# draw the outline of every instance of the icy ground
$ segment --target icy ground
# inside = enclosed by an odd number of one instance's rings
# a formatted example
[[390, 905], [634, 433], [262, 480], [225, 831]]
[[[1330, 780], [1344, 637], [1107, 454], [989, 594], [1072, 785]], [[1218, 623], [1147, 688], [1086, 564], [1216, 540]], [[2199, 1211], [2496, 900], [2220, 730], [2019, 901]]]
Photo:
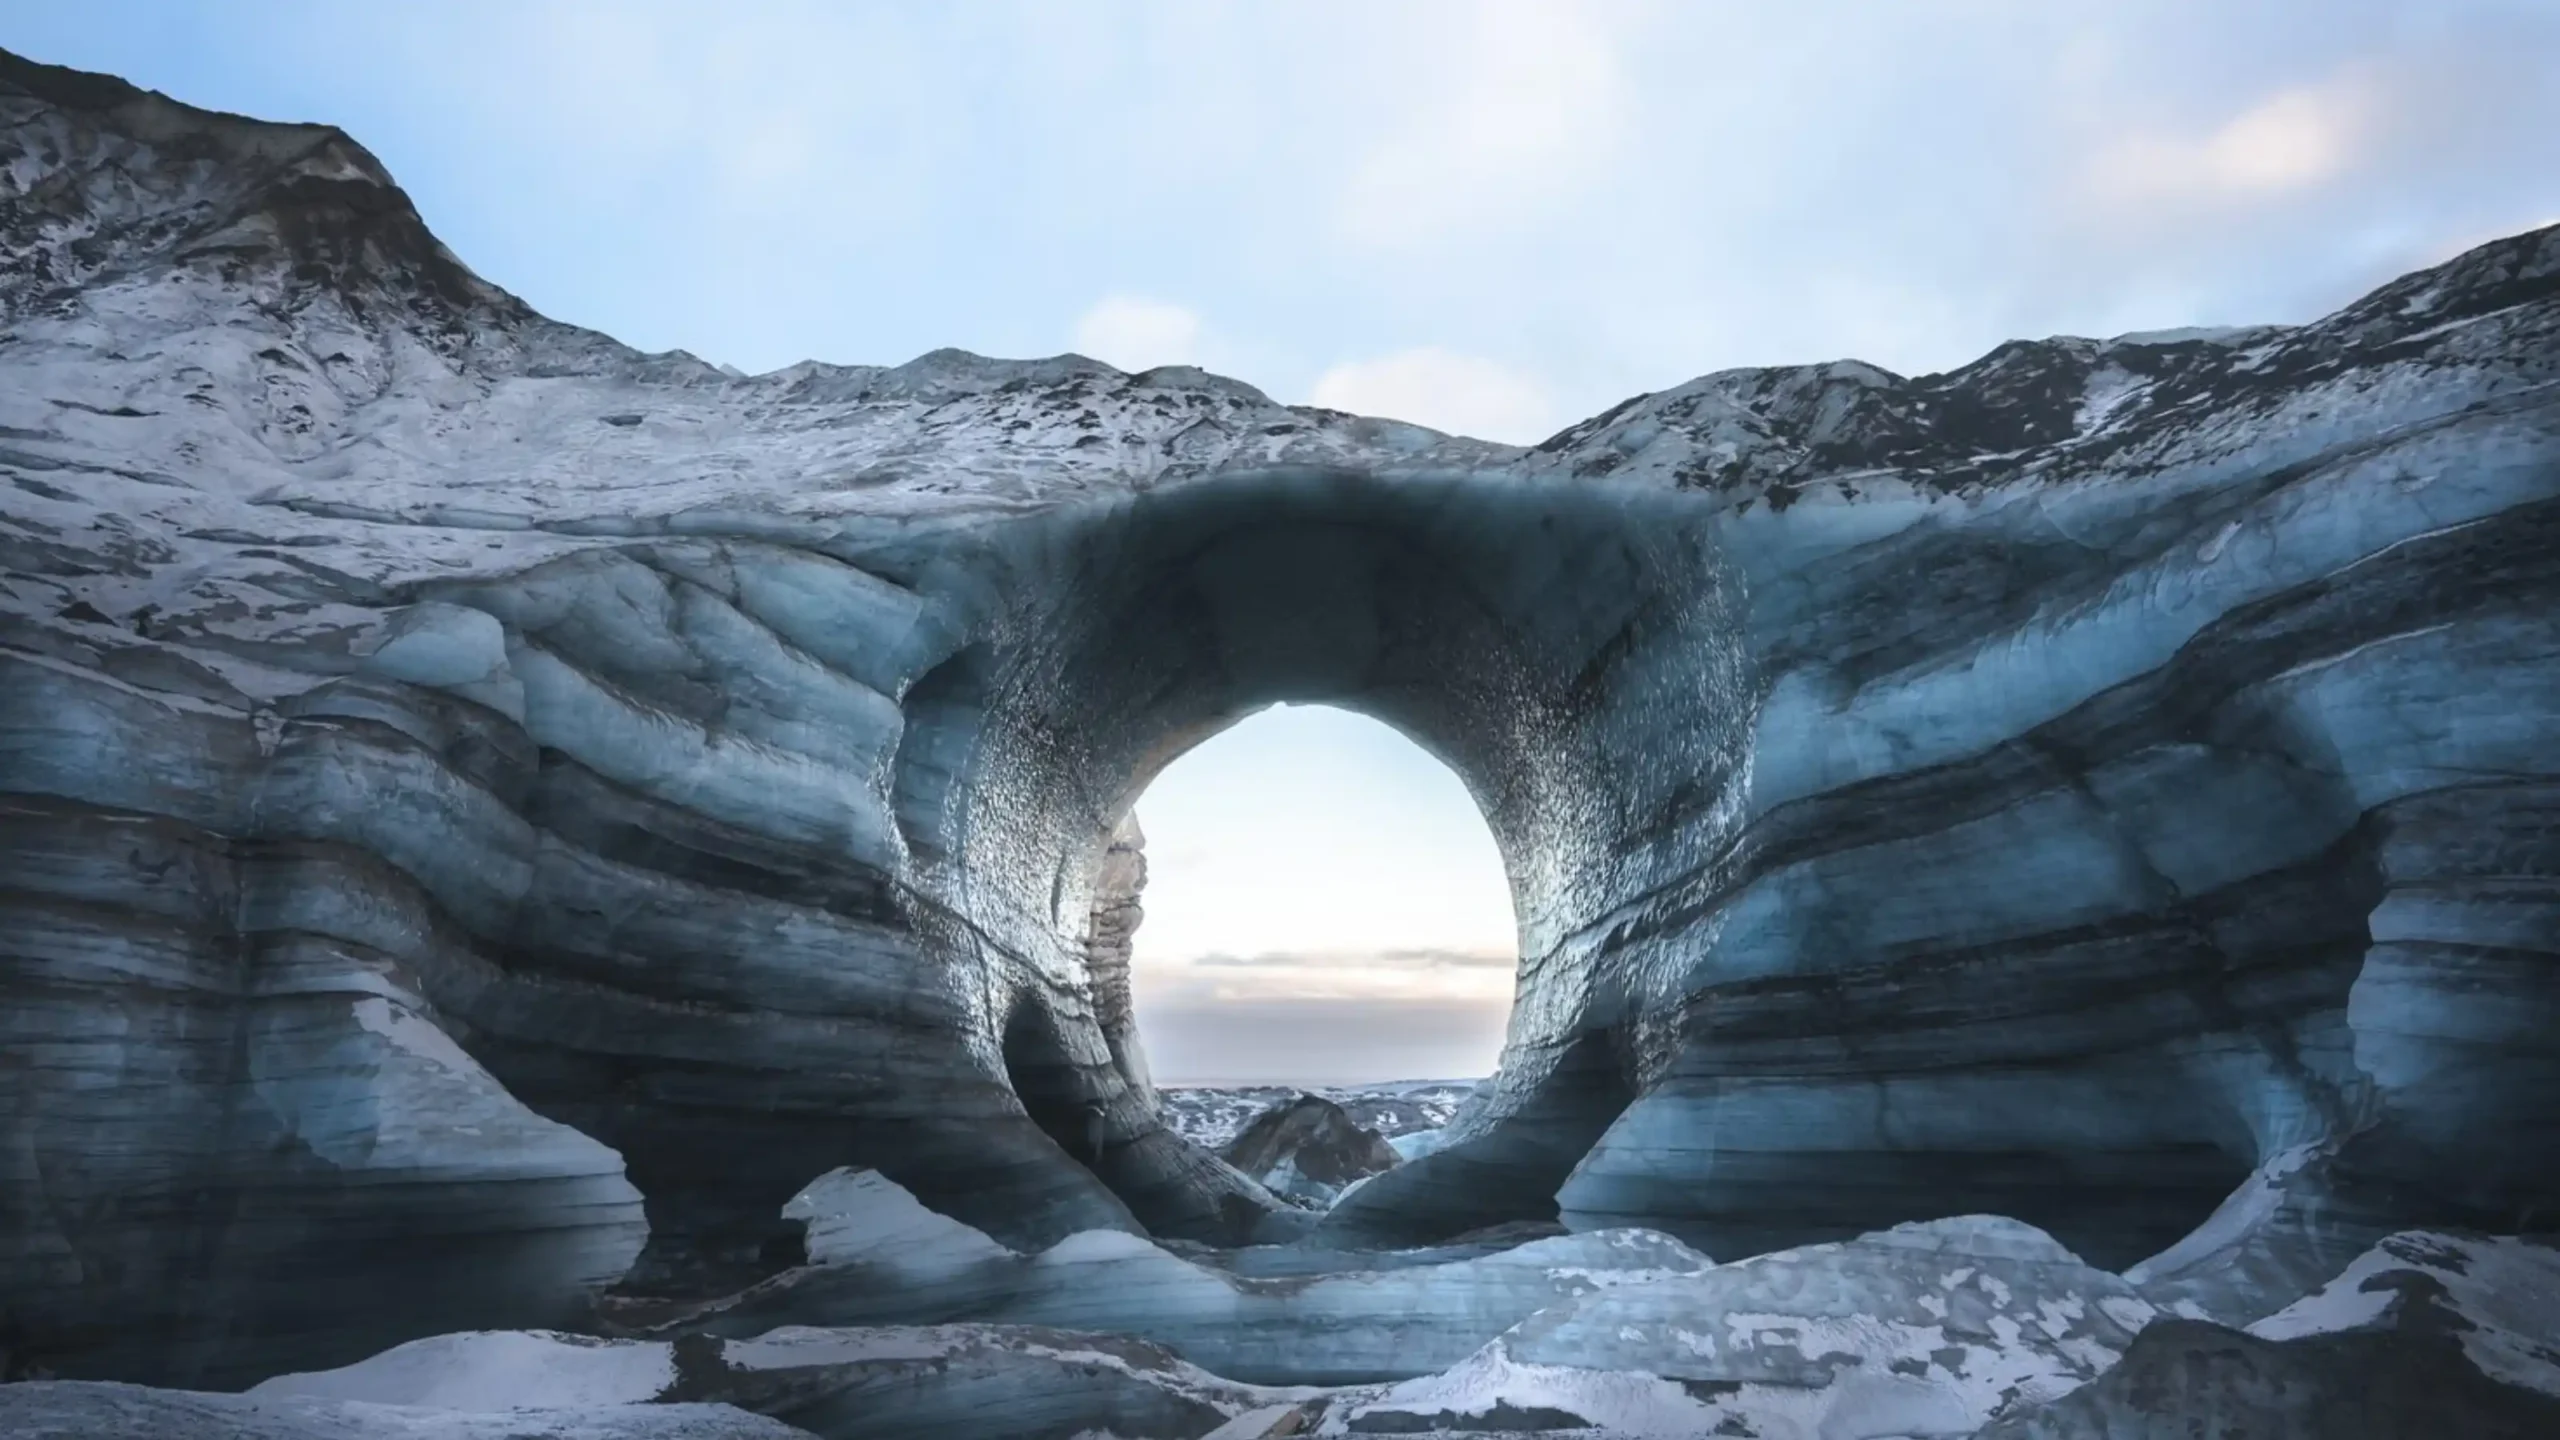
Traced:
[[[2231, 1420], [2205, 1433], [2242, 1440], [2339, 1440], [2434, 1433], [2471, 1440], [2548, 1440], [2560, 1417], [2560, 1251], [2530, 1241], [2415, 1231], [2389, 1237], [2316, 1292], [2244, 1331], [2168, 1314], [2031, 1227], [1995, 1216], [1956, 1217], [1718, 1265], [1640, 1230], [1529, 1243], [1494, 1261], [1383, 1254], [1356, 1258], [1401, 1269], [1258, 1281], [1219, 1278], [1125, 1233], [1080, 1234], [1038, 1258], [1011, 1253], [870, 1172], [838, 1172], [799, 1204], [829, 1231], [799, 1297], [839, 1314], [822, 1324], [749, 1322], [745, 1305], [690, 1317], [663, 1337], [483, 1331], [421, 1339], [334, 1371], [276, 1377], [236, 1396], [69, 1381], [0, 1386], [0, 1433], [51, 1440], [742, 1440], [1020, 1437], [1227, 1440], [1390, 1433], [1770, 1440], [2094, 1440], [2170, 1434], [2146, 1423], [2164, 1414]], [[1237, 1323], [1256, 1309], [1298, 1337], [1343, 1340], [1409, 1379], [1314, 1385], [1235, 1379]], [[1084, 1324], [864, 1322], [852, 1316], [990, 1288], [988, 1270], [1076, 1271], [1012, 1290], [1007, 1310], [1075, 1311]], [[1469, 1311], [1474, 1300], [1506, 1287], [1527, 1303], [1510, 1319]], [[1413, 1355], [1420, 1325], [1437, 1331], [1436, 1355]], [[1482, 1342], [1449, 1348], [1472, 1319]], [[2441, 1396], [2443, 1428], [2423, 1424]]]

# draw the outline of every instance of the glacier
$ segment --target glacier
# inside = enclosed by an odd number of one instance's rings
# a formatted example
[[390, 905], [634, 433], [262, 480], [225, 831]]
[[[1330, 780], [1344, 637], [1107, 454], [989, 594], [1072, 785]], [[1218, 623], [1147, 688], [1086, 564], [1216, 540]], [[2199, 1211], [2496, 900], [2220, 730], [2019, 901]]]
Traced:
[[[702, 1415], [703, 1435], [863, 1424], [854, 1341], [976, 1356], [899, 1423], [923, 1431], [1007, 1393], [1063, 1425], [1170, 1434], [1256, 1426], [1723, 1424], [1757, 1375], [1689, 1368], [1663, 1328], [1803, 1262], [1867, 1327], [1841, 1342], [1868, 1375], [1918, 1363], [1911, 1233], [2033, 1252], [2081, 1331], [2000, 1339], [1921, 1391], [1930, 1433], [2096, 1434], [2175, 1372], [2197, 1407], [2280, 1404], [2209, 1376], [2300, 1364], [2312, 1390], [2419, 1360], [2478, 1380], [2461, 1413], [2534, 1419], [2551, 1315], [2492, 1296], [2504, 1345], [2487, 1368], [2418, 1303], [2332, 1330], [2257, 1334], [2384, 1246], [2542, 1244], [2560, 1195], [2560, 228], [2497, 239], [2301, 326], [2014, 342], [1946, 375], [1904, 377], [1855, 361], [1707, 374], [1518, 448], [1300, 406], [1200, 371], [934, 353], [895, 367], [804, 364], [752, 377], [553, 322], [469, 271], [350, 136], [204, 111], [120, 82], [0, 55], [0, 1368], [10, 1424], [327, 1427], [400, 1398], [210, 1396], [459, 1334], [558, 1334], [707, 1355], [733, 1381], [770, 1335], [833, 1401]], [[1145, 873], [1130, 803], [1187, 746], [1280, 701], [1350, 707], [1407, 733], [1466, 781], [1504, 855], [1523, 957], [1502, 1064], [1432, 1134], [1319, 1212], [1278, 1197], [1170, 1119], [1133, 1025], [1126, 952]], [[976, 1235], [897, 1305], [863, 1278], [878, 1185], [919, 1233]], [[723, 1404], [770, 1393], [745, 1381], [577, 1404]], [[1368, 1330], [1417, 1305], [1440, 1318], [1401, 1362]]]

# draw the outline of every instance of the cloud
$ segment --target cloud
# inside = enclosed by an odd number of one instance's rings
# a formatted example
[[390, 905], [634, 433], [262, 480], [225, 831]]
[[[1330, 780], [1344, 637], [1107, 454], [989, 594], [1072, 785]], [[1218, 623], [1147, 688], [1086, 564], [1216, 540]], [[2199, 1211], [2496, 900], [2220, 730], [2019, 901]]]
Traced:
[[1272, 999], [1151, 1006], [1140, 996], [1140, 1032], [1155, 1079], [1164, 1084], [1233, 1083], [1349, 1084], [1404, 1079], [1481, 1076], [1492, 1072], [1503, 1038], [1508, 1010], [1502, 1003], [1383, 1000]]
[[1522, 444], [1536, 443], [1557, 429], [1554, 401], [1541, 383], [1494, 361], [1428, 345], [1371, 359], [1339, 363], [1321, 373], [1311, 389], [1310, 403], [1322, 407], [1402, 420], [1449, 433]]
[[1425, 28], [1421, 73], [1401, 80], [1419, 98], [1355, 165], [1338, 205], [1343, 234], [1359, 244], [1399, 247], [1430, 241], [1458, 228], [1541, 219], [1551, 203], [1598, 180], [1628, 129], [1616, 24], [1626, 9], [1582, 0], [1475, 0]]
[[1516, 987], [1516, 954], [1512, 951], [1447, 946], [1410, 946], [1378, 949], [1281, 949], [1240, 953], [1220, 950], [1177, 960], [1142, 958], [1135, 968], [1135, 990], [1142, 1010], [1289, 1003], [1405, 1004], [1477, 1006], [1505, 1004]]
[[1204, 326], [1197, 312], [1173, 303], [1140, 296], [1110, 295], [1096, 303], [1078, 320], [1074, 332], [1074, 350], [1127, 371], [1138, 372], [1161, 366], [1197, 364]]
[[2096, 199], [2110, 207], [2258, 201], [2308, 191], [2337, 179], [2358, 165], [2362, 149], [2383, 123], [2381, 89], [2366, 70], [2351, 67], [2318, 84], [2290, 87], [2266, 97], [2211, 130], [2195, 134], [2139, 133], [2109, 145], [2096, 158], [2089, 177]]
[[1267, 952], [1250, 955], [1215, 953], [1198, 956], [1187, 963], [1199, 967], [1222, 968], [1323, 970], [1364, 969], [1377, 966], [1443, 968], [1450, 967], [1511, 969], [1518, 963], [1515, 955], [1507, 952], [1422, 947], [1364, 951], [1303, 952]]

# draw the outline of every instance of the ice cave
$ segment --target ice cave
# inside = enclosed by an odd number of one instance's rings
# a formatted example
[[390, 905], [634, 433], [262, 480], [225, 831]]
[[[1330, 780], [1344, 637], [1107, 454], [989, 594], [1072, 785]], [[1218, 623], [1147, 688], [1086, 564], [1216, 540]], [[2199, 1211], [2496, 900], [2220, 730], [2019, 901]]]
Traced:
[[[2270, 1438], [2560, 1435], [2560, 282], [2560, 227], [2496, 239], [2306, 325], [2012, 342], [1951, 373], [1906, 377], [1853, 361], [1707, 374], [1518, 448], [1301, 406], [1203, 371], [935, 352], [898, 367], [803, 365], [750, 377], [550, 320], [468, 270], [350, 136], [196, 109], [120, 81], [0, 56], [0, 1166], [0, 1432], [41, 1437], [1246, 1437], [1434, 1431], [1826, 1440], [2222, 1433]], [[1149, 780], [1207, 735], [1277, 703], [1332, 705], [1389, 724], [1456, 772], [1500, 846], [1517, 921], [1518, 981], [1498, 1067], [1417, 1144], [1297, 1194], [1276, 1118], [1250, 1170], [1174, 1125], [1132, 1039], [1127, 814]]]

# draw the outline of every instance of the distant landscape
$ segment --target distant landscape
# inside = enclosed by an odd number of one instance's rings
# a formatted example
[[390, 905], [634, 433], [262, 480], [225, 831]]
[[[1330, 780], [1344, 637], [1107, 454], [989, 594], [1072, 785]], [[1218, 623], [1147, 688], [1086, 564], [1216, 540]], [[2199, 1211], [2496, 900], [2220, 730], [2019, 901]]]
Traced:
[[1386, 1139], [1443, 1127], [1480, 1082], [1473, 1079], [1428, 1079], [1342, 1087], [1269, 1085], [1186, 1085], [1159, 1088], [1165, 1119], [1179, 1135], [1214, 1150], [1232, 1140], [1255, 1115], [1300, 1093], [1319, 1095], [1341, 1106], [1355, 1122]]

